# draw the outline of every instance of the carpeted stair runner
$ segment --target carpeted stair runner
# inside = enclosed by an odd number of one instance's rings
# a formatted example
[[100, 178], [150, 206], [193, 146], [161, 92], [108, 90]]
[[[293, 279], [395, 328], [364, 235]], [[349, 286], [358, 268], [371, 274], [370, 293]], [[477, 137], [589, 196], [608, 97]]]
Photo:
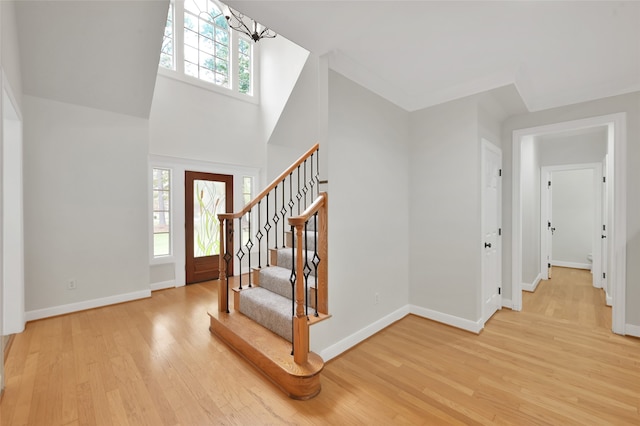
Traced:
[[[283, 249], [279, 249], [277, 252], [277, 266], [288, 269], [290, 274], [291, 269], [293, 266], [293, 256], [291, 248], [287, 248]], [[310, 275], [315, 275], [316, 273], [315, 268], [313, 263], [314, 251], [303, 251], [303, 260], [307, 260], [310, 270]]]
[[[244, 288], [240, 293], [239, 311], [248, 317], [287, 340], [292, 342], [292, 286], [290, 281], [292, 264], [292, 248], [284, 248], [277, 251], [277, 265], [264, 268], [259, 270], [258, 285], [250, 288]], [[307, 248], [311, 249], [308, 253], [308, 263], [311, 270], [310, 275], [315, 275], [314, 267], [312, 262], [314, 254], [313, 250], [316, 237], [316, 231], [307, 231]], [[314, 229], [311, 222], [307, 229]]]
[[291, 300], [261, 287], [253, 286], [255, 287], [244, 289], [240, 294], [240, 312], [270, 330], [282, 337], [290, 342], [292, 341], [292, 305]]

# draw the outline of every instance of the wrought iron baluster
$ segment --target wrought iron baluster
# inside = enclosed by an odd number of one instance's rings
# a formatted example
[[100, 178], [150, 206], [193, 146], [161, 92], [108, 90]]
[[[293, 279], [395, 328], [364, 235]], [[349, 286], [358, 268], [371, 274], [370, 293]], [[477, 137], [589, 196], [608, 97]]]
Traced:
[[270, 193], [266, 193], [266, 222], [264, 226], [264, 227], [266, 234], [266, 240], [267, 258], [267, 262], [266, 266], [268, 267], [270, 266], [269, 245], [269, 232], [272, 227], [270, 223], [269, 208], [269, 197]]
[[258, 230], [256, 234], [256, 238], [258, 242], [258, 268], [262, 268], [261, 261], [261, 241], [264, 235], [263, 234], [260, 228], [261, 224], [261, 201], [259, 201], [257, 205], [258, 216], [257, 223], [257, 228]]
[[305, 313], [308, 317], [308, 278], [311, 271], [308, 261], [308, 234], [307, 229], [308, 221], [306, 221], [304, 229], [304, 244], [303, 248], [304, 252], [304, 267], [303, 271], [305, 283], [305, 293], [304, 297]]
[[286, 247], [285, 230], [285, 219], [287, 211], [285, 205], [285, 179], [283, 179], [282, 184], [282, 206], [280, 212], [281, 212], [282, 222], [282, 248]]
[[[295, 333], [294, 330], [293, 317], [295, 317], [295, 302], [296, 296], [295, 298], [296, 276], [296, 261], [295, 252], [296, 254], [295, 245], [295, 238], [292, 238], [293, 241], [292, 246], [292, 268], [290, 277], [290, 281], [292, 288], [292, 293], [291, 297], [292, 305], [292, 348], [291, 355], [295, 354], [294, 353], [294, 346], [295, 338], [293, 338]], [[290, 226], [292, 235], [295, 235], [295, 230], [294, 226]]]
[[245, 246], [247, 250], [248, 260], [248, 286], [252, 288], [252, 284], [251, 261], [251, 250], [254, 244], [251, 240], [251, 218], [252, 208], [247, 213], [247, 221], [248, 227], [247, 242]]
[[[233, 271], [229, 274], [230, 263], [233, 257], [230, 251], [230, 248], [233, 237], [233, 231], [232, 227], [233, 219], [225, 219], [225, 252], [223, 258], [225, 262], [226, 268], [225, 267], [226, 288], [227, 300], [229, 293], [229, 282], [228, 277], [233, 275]], [[227, 307], [226, 312], [230, 314], [228, 300], [227, 301]], [[231, 225], [229, 224], [231, 220]]]
[[309, 182], [310, 186], [310, 191], [311, 201], [315, 200], [314, 199], [314, 188], [315, 184], [314, 173], [314, 157], [315, 153], [312, 153], [311, 156], [310, 167], [311, 165], [310, 180]]
[[318, 318], [318, 294], [319, 290], [318, 285], [318, 266], [321, 260], [318, 254], [317, 244], [318, 228], [317, 217], [318, 219], [318, 213], [316, 212], [313, 217], [314, 219], [314, 228], [316, 232], [316, 237], [314, 241], [314, 256], [312, 262], [314, 266], [315, 291], [315, 312], [314, 316]]
[[301, 202], [302, 194], [300, 190], [300, 165], [298, 165], [297, 170], [297, 195], [296, 193], [297, 205], [298, 209], [297, 214], [300, 215]]
[[302, 189], [304, 196], [304, 208], [306, 211], [307, 205], [307, 194], [308, 190], [307, 181], [307, 160], [304, 160], [304, 185]]
[[[277, 184], [274, 188], [274, 211], [275, 211], [273, 219], [274, 223], [275, 230], [275, 246], [277, 249], [278, 245], [278, 223], [280, 219], [278, 215], [277, 196]], [[283, 227], [285, 226], [283, 222]]]
[[293, 179], [292, 177], [293, 173], [292, 171], [289, 175], [289, 191], [290, 197], [288, 205], [289, 207], [289, 217], [293, 216], [293, 208], [295, 204], [293, 200], [293, 192], [292, 187]]
[[316, 186], [316, 197], [320, 196], [319, 195], [319, 151], [319, 147], [316, 151], [316, 172], [315, 176]]
[[245, 254], [245, 253], [242, 248], [242, 217], [238, 217], [238, 226], [239, 230], [238, 235], [238, 246], [239, 248], [236, 254], [236, 256], [239, 260], [239, 289], [242, 290], [242, 270], [243, 272], [242, 264], [242, 260]]

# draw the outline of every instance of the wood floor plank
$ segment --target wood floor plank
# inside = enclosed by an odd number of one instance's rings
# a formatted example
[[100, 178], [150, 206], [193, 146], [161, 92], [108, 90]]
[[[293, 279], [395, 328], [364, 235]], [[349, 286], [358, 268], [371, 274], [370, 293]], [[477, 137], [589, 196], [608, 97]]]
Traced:
[[535, 293], [523, 293], [523, 311], [502, 310], [496, 313], [479, 336], [412, 315], [408, 316], [326, 364], [321, 378], [322, 392], [310, 401], [291, 401], [231, 349], [210, 334], [208, 312], [217, 304], [217, 281], [155, 292], [147, 299], [28, 323], [25, 331], [15, 336], [5, 367], [6, 389], [0, 408], [0, 425], [155, 425], [178, 426], [207, 425], [322, 425], [329, 424], [378, 425], [418, 425], [451, 424], [478, 425], [640, 425], [640, 339], [611, 334], [611, 309], [605, 306], [603, 290], [592, 288], [590, 272], [555, 267], [552, 280], [541, 282]]

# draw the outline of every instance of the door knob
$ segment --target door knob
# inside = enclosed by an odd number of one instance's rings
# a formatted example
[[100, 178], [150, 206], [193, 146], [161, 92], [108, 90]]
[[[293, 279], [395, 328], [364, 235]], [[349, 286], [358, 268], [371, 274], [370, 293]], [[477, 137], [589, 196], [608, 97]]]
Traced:
[[491, 243], [486, 243], [485, 241], [484, 246], [486, 248], [490, 248], [492, 247]]
[[601, 235], [602, 240], [603, 239], [607, 238], [607, 236], [605, 235]]

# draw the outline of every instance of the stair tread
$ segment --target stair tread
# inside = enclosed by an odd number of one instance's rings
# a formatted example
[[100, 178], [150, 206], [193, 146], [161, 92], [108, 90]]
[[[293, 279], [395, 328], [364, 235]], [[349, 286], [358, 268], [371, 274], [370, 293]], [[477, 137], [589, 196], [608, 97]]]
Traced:
[[[293, 265], [293, 256], [291, 248], [286, 248], [282, 249], [277, 249], [276, 252], [277, 266], [290, 270]], [[316, 254], [316, 252], [312, 250], [303, 250], [303, 259], [308, 263], [310, 270], [310, 275], [315, 276], [316, 272], [313, 262], [314, 257]]]
[[284, 297], [267, 289], [259, 287], [244, 289], [240, 294], [240, 312], [270, 330], [289, 341], [292, 341], [292, 305], [291, 300]]
[[260, 286], [261, 287], [277, 294], [283, 297], [290, 299], [292, 294], [291, 282], [289, 281], [291, 276], [291, 270], [278, 266], [273, 265], [269, 267], [261, 269], [259, 272], [260, 276], [259, 278]]

